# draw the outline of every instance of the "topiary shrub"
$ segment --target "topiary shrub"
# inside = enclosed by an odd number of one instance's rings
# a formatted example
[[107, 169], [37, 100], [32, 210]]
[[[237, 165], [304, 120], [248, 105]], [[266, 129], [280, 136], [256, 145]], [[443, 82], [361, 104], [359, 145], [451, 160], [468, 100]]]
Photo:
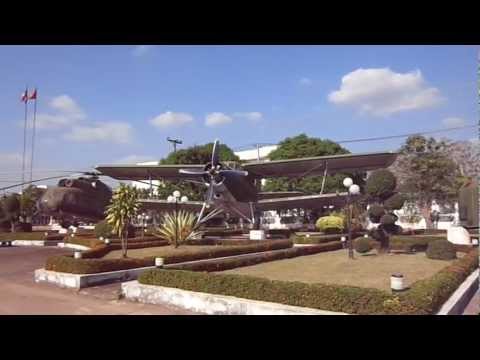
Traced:
[[379, 199], [384, 200], [391, 196], [394, 191], [396, 187], [396, 179], [393, 173], [386, 169], [382, 169], [373, 172], [368, 178], [366, 182], [365, 189], [366, 192], [370, 197]]
[[360, 237], [354, 240], [354, 247], [355, 251], [362, 254], [371, 251], [373, 248], [371, 244], [371, 240], [368, 238], [362, 237]]
[[385, 213], [385, 209], [380, 205], [374, 204], [369, 207], [368, 212], [369, 219], [374, 223], [379, 223], [381, 218]]
[[380, 220], [380, 224], [386, 227], [389, 227], [395, 225], [396, 220], [397, 222], [397, 217], [392, 214], [386, 214], [382, 216]]
[[342, 217], [334, 216], [324, 216], [326, 217], [321, 217], [317, 220], [316, 225], [316, 226], [318, 230], [328, 234], [332, 234], [339, 233], [343, 232], [344, 228], [344, 220]]
[[95, 225], [94, 233], [97, 238], [103, 237], [104, 238], [112, 238], [114, 235], [112, 226], [108, 224], [105, 220], [102, 220]]
[[386, 201], [385, 199], [384, 205], [387, 210], [398, 210], [402, 208], [406, 200], [406, 199], [405, 195], [398, 193], [397, 193], [389, 197]]
[[428, 244], [428, 247], [426, 252], [426, 256], [431, 259], [445, 260], [449, 260], [456, 259], [456, 251], [455, 247], [452, 243], [447, 240], [436, 240]]

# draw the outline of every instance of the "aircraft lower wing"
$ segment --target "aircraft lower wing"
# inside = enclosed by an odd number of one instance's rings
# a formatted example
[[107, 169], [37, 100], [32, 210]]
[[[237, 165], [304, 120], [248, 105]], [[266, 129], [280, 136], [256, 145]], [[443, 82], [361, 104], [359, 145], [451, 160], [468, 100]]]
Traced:
[[395, 160], [398, 154], [390, 152], [382, 152], [380, 153], [346, 154], [340, 155], [281, 160], [268, 161], [264, 162], [254, 162], [243, 164], [242, 168], [248, 172], [250, 176], [258, 178], [315, 176], [322, 175], [327, 168], [328, 174], [340, 172], [360, 172], [373, 170], [390, 166]]
[[263, 211], [285, 209], [301, 208], [306, 209], [317, 209], [332, 205], [336, 208], [341, 208], [347, 203], [347, 192], [343, 193], [339, 193], [299, 196], [271, 199], [259, 200], [257, 204], [255, 205], [256, 209]]
[[198, 179], [198, 177], [181, 173], [178, 170], [183, 169], [196, 171], [204, 169], [204, 165], [183, 165], [179, 164], [173, 165], [123, 165], [99, 165], [95, 167], [96, 170], [103, 174], [118, 180], [146, 180], [150, 179], [154, 180], [159, 179], [168, 179], [172, 180], [177, 179]]
[[180, 202], [175, 205], [175, 203], [172, 203], [165, 200], [149, 199], [141, 199], [140, 202], [142, 210], [168, 211], [174, 211], [177, 205], [177, 210], [184, 210], [192, 212], [200, 212], [204, 203], [200, 201], [194, 201]]

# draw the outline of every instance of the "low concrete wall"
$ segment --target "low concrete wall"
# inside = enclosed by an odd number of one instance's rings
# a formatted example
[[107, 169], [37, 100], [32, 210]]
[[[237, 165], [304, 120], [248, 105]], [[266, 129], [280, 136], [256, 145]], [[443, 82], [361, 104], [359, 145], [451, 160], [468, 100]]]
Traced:
[[150, 267], [147, 267], [116, 271], [91, 274], [75, 274], [50, 271], [43, 269], [37, 269], [34, 273], [34, 278], [35, 282], [46, 282], [54, 284], [61, 287], [73, 288], [78, 289], [96, 285], [108, 283], [116, 281], [129, 281], [137, 278], [141, 272], [155, 268], [154, 265]]
[[76, 244], [67, 243], [61, 242], [60, 241], [57, 245], [58, 247], [63, 248], [68, 248], [83, 251], [90, 250], [91, 248], [89, 247]]
[[13, 240], [12, 243], [13, 246], [57, 246], [58, 242], [60, 241], [52, 240]]
[[228, 296], [196, 292], [173, 288], [140, 284], [138, 281], [131, 281], [122, 284], [122, 293], [126, 299], [143, 303], [156, 304], [169, 304], [193, 311], [213, 315], [347, 315], [349, 314], [306, 308], [286, 305], [274, 303], [252, 300]]
[[457, 289], [443, 305], [436, 315], [461, 315], [471, 299], [479, 288], [479, 269], [475, 270]]

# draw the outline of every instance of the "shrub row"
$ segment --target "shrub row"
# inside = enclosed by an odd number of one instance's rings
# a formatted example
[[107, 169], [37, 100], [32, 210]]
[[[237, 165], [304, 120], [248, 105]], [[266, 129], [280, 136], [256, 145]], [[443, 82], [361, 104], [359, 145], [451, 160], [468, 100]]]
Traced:
[[[75, 259], [70, 256], [55, 256], [47, 259], [46, 268], [48, 270], [70, 273], [81, 274], [85, 274], [126, 269], [137, 267], [151, 266], [154, 265], [154, 257], [149, 257], [142, 259], [102, 259], [106, 254], [113, 250], [118, 250], [122, 248], [119, 244], [107, 245], [102, 244], [82, 253], [82, 259]], [[263, 241], [260, 243], [252, 245], [232, 246], [222, 246], [212, 249], [201, 249], [194, 253], [190, 253], [182, 252], [179, 248], [179, 253], [174, 255], [164, 257], [164, 264], [170, 264], [210, 258], [223, 257], [258, 252], [274, 250], [292, 247], [292, 242], [288, 240], [277, 240], [275, 241]], [[134, 266], [131, 264], [139, 264], [139, 266]], [[138, 246], [138, 244], [132, 244], [132, 246]], [[164, 241], [163, 245], [168, 244]], [[135, 260], [135, 262], [130, 261]]]
[[192, 261], [197, 260], [231, 256], [258, 252], [262, 252], [287, 248], [291, 248], [294, 244], [289, 240], [267, 240], [265, 241], [257, 242], [257, 244], [230, 246], [219, 246], [215, 248], [205, 249], [200, 249], [193, 253], [180, 253], [164, 257], [164, 263], [169, 264]]
[[348, 237], [348, 234], [317, 234], [308, 236], [299, 234], [296, 234], [291, 237], [294, 243], [301, 244], [319, 244], [334, 241], [340, 241], [342, 236]]
[[143, 284], [172, 287], [188, 290], [284, 304], [289, 305], [356, 314], [434, 314], [470, 273], [478, 267], [478, 249], [473, 249], [465, 256], [439, 272], [429, 279], [417, 281], [412, 285], [411, 289], [400, 295], [394, 295], [381, 290], [348, 286], [313, 284], [272, 280], [242, 275], [224, 274], [217, 274], [179, 270], [163, 270], [157, 269], [145, 271], [139, 276], [138, 281]]
[[381, 290], [342, 286], [280, 281], [242, 275], [228, 274], [217, 274], [177, 270], [165, 270], [156, 269], [143, 272], [137, 280], [143, 284], [178, 288], [186, 290], [271, 302], [289, 305], [356, 314], [374, 314], [382, 312], [384, 302], [390, 298], [389, 294]]
[[246, 258], [246, 257], [234, 259], [222, 259], [216, 260], [214, 259], [207, 262], [199, 263], [174, 265], [170, 268], [181, 270], [202, 271], [212, 272], [217, 271], [222, 271], [239, 267], [250, 266], [261, 263], [282, 259], [292, 258], [305, 255], [309, 255], [323, 252], [337, 250], [342, 248], [341, 242], [335, 241], [333, 242], [305, 247], [296, 247], [285, 249], [281, 249], [273, 252], [269, 251]]
[[184, 244], [189, 245], [252, 245], [261, 243], [264, 241], [259, 240], [237, 239], [231, 239], [233, 240], [227, 239], [207, 238], [203, 238], [201, 239], [189, 240], [184, 243]]
[[75, 259], [71, 256], [55, 256], [47, 258], [45, 269], [48, 270], [68, 273], [77, 274], [87, 274], [130, 269], [155, 265], [153, 259], [135, 259], [131, 258], [119, 259], [101, 259], [93, 258]]
[[399, 301], [402, 305], [397, 311], [401, 313], [410, 314], [432, 314], [439, 310], [442, 305], [469, 275], [478, 268], [479, 262], [479, 257], [478, 249], [472, 249], [463, 257], [454, 261], [451, 265], [443, 269], [428, 279], [420, 280], [414, 283], [408, 291], [400, 296]]
[[241, 235], [245, 232], [243, 230], [239, 229], [222, 229], [224, 230], [218, 229], [220, 230], [204, 230], [203, 234], [202, 235], [203, 237], [214, 236], [220, 236], [218, 237], [224, 236]]
[[404, 250], [409, 252], [416, 251], [426, 251], [430, 242], [438, 240], [443, 240], [446, 238], [442, 236], [407, 236], [400, 235], [396, 236], [392, 236], [390, 239], [390, 245], [392, 249], [397, 250]]

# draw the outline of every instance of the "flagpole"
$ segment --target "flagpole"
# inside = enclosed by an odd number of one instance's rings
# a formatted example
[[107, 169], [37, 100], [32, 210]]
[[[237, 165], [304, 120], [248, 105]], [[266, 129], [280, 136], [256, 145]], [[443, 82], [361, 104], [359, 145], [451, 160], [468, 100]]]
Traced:
[[[22, 182], [23, 184], [25, 181], [25, 165], [26, 147], [27, 127], [27, 116], [28, 96], [28, 87], [27, 85], [26, 95], [27, 97], [25, 101], [25, 109], [24, 128], [24, 138], [23, 149], [22, 168]], [[22, 192], [23, 194], [24, 185], [22, 184]]]
[[35, 136], [35, 132], [36, 118], [37, 98], [37, 89], [35, 88], [34, 108], [33, 123], [32, 142], [31, 156], [30, 167], [30, 181], [34, 180], [33, 179], [33, 164], [34, 156]]

